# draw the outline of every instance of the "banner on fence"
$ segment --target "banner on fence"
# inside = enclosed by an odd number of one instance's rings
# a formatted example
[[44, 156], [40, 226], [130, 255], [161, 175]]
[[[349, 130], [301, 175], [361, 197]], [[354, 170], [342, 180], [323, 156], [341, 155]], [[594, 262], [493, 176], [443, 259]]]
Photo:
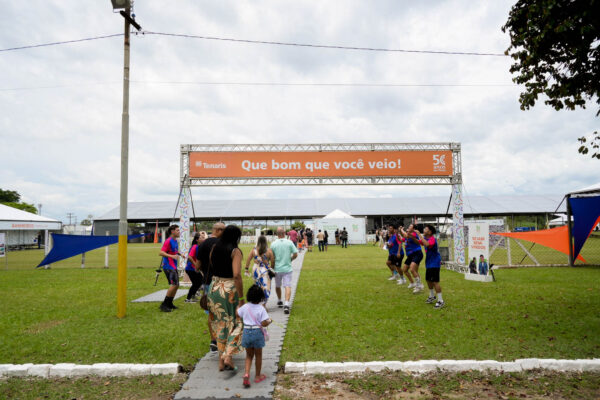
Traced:
[[6, 246], [5, 233], [0, 233], [0, 257], [5, 257], [6, 251]]

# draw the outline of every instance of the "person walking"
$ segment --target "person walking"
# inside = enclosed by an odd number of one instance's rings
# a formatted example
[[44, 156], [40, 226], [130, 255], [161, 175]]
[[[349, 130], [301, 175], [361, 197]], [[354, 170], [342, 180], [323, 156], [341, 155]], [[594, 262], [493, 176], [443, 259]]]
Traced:
[[[197, 251], [199, 266], [198, 271], [203, 275], [203, 280], [202, 289], [204, 293], [208, 295], [211, 281], [213, 276], [212, 272], [212, 268], [210, 268], [210, 253], [213, 247], [221, 236], [225, 228], [225, 224], [221, 222], [216, 222], [212, 227], [211, 235], [200, 244]], [[211, 340], [209, 348], [211, 352], [217, 352], [218, 350], [215, 332], [212, 327], [212, 323], [214, 320], [214, 316], [208, 309], [206, 312], [208, 317], [207, 322], [208, 328], [211, 338]]]
[[[442, 295], [442, 291], [439, 281], [440, 283], [441, 256], [438, 250], [438, 244], [436, 238], [434, 237], [436, 230], [434, 226], [429, 224], [424, 227], [424, 236], [417, 230], [414, 231], [418, 236], [422, 245], [425, 247], [426, 253], [426, 258], [425, 262], [426, 270], [426, 281], [430, 292], [426, 303], [431, 304], [435, 302], [434, 308], [439, 309], [443, 308], [445, 304]], [[437, 295], [437, 302], [436, 299], [436, 293]]]
[[[277, 235], [278, 239], [271, 243], [271, 249], [275, 258], [272, 262], [272, 266], [276, 274], [275, 281], [278, 300], [277, 304], [279, 308], [283, 307], [285, 315], [290, 313], [291, 284], [292, 280], [292, 261], [297, 258], [298, 252], [296, 248], [290, 240], [285, 239], [285, 230], [281, 227], [277, 227]], [[285, 304], [282, 300], [282, 286], [285, 290]]]
[[483, 255], [480, 255], [479, 264], [479, 274], [482, 275], [487, 275], [488, 271], [488, 264]]
[[377, 227], [375, 234], [375, 240], [373, 244], [373, 246], [374, 246], [378, 245], [379, 241], [380, 230]]
[[193, 239], [188, 255], [185, 271], [192, 283], [186, 298], [185, 303], [194, 303], [198, 301], [196, 294], [201, 285], [203, 281], [203, 277], [201, 273], [197, 271], [199, 263], [198, 258], [197, 252], [199, 243], [201, 239], [201, 232], [196, 232]]
[[318, 230], [317, 236], [318, 246], [319, 252], [323, 252], [325, 250], [324, 247], [324, 233], [320, 230]]
[[407, 231], [401, 230], [402, 235], [406, 240], [405, 244], [406, 250], [406, 258], [405, 265], [409, 268], [403, 268], [403, 271], [410, 270], [410, 273], [415, 280], [411, 279], [409, 274], [405, 273], [411, 282], [408, 286], [409, 289], [413, 289], [413, 293], [418, 293], [424, 289], [418, 270], [419, 265], [423, 258], [423, 256], [420, 241], [415, 231], [414, 224], [409, 224]]
[[258, 238], [256, 247], [253, 248], [246, 261], [245, 270], [248, 274], [250, 263], [253, 259], [254, 261], [251, 275], [256, 285], [262, 289], [264, 294], [262, 304], [266, 309], [266, 304], [270, 296], [271, 288], [271, 281], [270, 272], [273, 273], [269, 266], [273, 261], [273, 252], [268, 247], [266, 236], [262, 235]]
[[328, 245], [329, 235], [327, 231], [325, 229], [324, 234], [324, 249], [326, 253], [328, 250]]
[[266, 375], [261, 374], [262, 364], [262, 350], [265, 345], [265, 337], [266, 333], [265, 328], [272, 322], [265, 308], [259, 305], [267, 300], [264, 297], [264, 291], [257, 285], [253, 285], [248, 290], [246, 297], [249, 302], [242, 306], [237, 310], [237, 314], [243, 321], [243, 328], [242, 345], [246, 350], [245, 369], [243, 379], [243, 387], [248, 388], [251, 386], [250, 381], [250, 372], [252, 365], [253, 357], [255, 360], [255, 383], [260, 383], [266, 379]]
[[311, 228], [307, 228], [305, 233], [306, 237], [308, 252], [312, 252], [313, 244], [313, 239], [314, 239], [312, 230]]
[[170, 312], [173, 310], [178, 308], [172, 303], [179, 287], [179, 277], [177, 269], [178, 261], [180, 255], [178, 249], [178, 244], [177, 240], [180, 235], [180, 228], [176, 225], [172, 225], [167, 228], [166, 234], [167, 238], [163, 244], [159, 253], [162, 258], [162, 268], [169, 284], [169, 288], [167, 291], [165, 298], [159, 307], [160, 311], [165, 312]]
[[336, 245], [340, 245], [340, 234], [339, 229], [336, 229], [335, 234], [334, 232], [335, 239], [335, 243]]
[[345, 227], [344, 227], [342, 231], [340, 232], [340, 236], [342, 247], [343, 248], [347, 248], [348, 240], [348, 233]]
[[292, 229], [287, 233], [289, 240], [291, 240], [293, 244], [297, 247], [298, 236], [298, 232], [294, 229]]
[[232, 225], [228, 225], [219, 239], [212, 247], [209, 257], [210, 266], [213, 276], [208, 295], [208, 306], [210, 311], [214, 316], [212, 326], [216, 336], [219, 355], [219, 371], [225, 370], [236, 371], [232, 357], [241, 351], [242, 329], [242, 322], [236, 313], [237, 308], [245, 303], [241, 271], [242, 253], [238, 246], [242, 233], [239, 227]]

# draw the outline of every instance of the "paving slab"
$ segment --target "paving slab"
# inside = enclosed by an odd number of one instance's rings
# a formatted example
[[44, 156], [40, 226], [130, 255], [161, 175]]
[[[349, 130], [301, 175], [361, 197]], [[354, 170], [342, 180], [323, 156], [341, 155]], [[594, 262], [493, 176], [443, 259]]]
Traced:
[[[225, 371], [218, 371], [218, 353], [208, 353], [200, 360], [182, 388], [175, 396], [174, 400], [235, 399], [272, 399], [280, 355], [290, 314], [285, 316], [282, 308], [277, 308], [277, 297], [273, 279], [271, 296], [267, 304], [268, 313], [274, 322], [268, 328], [270, 339], [263, 350], [263, 356], [262, 373], [268, 377], [259, 384], [254, 383], [254, 364], [251, 371], [251, 387], [247, 389], [243, 387], [242, 382], [245, 358], [245, 351], [241, 352], [232, 358], [238, 369], [237, 373]], [[291, 305], [291, 314], [293, 314], [293, 301], [303, 262], [304, 251], [292, 263], [293, 271]]]
[[[166, 295], [168, 289], [163, 289], [131, 301], [134, 302], [162, 302]], [[187, 296], [189, 289], [178, 289], [174, 299], [177, 299], [184, 296]]]

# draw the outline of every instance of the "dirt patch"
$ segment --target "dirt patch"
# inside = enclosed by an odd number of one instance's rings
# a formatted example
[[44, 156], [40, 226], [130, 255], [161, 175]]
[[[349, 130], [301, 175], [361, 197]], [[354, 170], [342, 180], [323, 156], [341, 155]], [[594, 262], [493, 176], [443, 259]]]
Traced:
[[38, 334], [44, 332], [60, 325], [66, 322], [66, 320], [49, 320], [51, 321], [46, 321], [37, 323], [32, 325], [26, 329], [25, 328], [24, 333], [29, 334]]
[[539, 399], [600, 399], [600, 373], [559, 373], [539, 370], [526, 373], [483, 373], [479, 372], [449, 373], [440, 372], [421, 375], [417, 375], [388, 371], [376, 373], [319, 375], [279, 374], [275, 388], [274, 399], [281, 400], [312, 399], [418, 399]]

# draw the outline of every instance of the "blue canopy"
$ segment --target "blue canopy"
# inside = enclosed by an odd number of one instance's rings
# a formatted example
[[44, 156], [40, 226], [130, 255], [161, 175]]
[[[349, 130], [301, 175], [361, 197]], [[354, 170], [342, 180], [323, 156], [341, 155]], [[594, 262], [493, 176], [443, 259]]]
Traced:
[[573, 218], [573, 226], [572, 235], [574, 239], [574, 248], [573, 255], [574, 259], [578, 256], [589, 235], [600, 219], [600, 196], [596, 196], [592, 197], [588, 197], [570, 198], [569, 201], [571, 206]]
[[[118, 243], [118, 235], [108, 236], [69, 235], [52, 233], [53, 247], [51, 250], [36, 268], [53, 263], [99, 248]], [[138, 234], [136, 235], [129, 235], [128, 239], [140, 238], [146, 234]]]

